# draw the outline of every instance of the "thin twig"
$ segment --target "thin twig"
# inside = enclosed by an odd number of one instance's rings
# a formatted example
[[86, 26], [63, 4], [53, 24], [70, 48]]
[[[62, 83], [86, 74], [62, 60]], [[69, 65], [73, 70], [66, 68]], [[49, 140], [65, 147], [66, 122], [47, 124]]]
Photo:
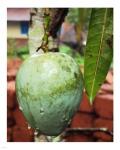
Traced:
[[89, 134], [95, 132], [102, 132], [107, 134], [111, 136], [113, 136], [113, 132], [108, 130], [107, 128], [67, 128], [65, 132], [63, 133], [63, 137], [65, 137], [71, 134], [77, 133], [82, 134]]

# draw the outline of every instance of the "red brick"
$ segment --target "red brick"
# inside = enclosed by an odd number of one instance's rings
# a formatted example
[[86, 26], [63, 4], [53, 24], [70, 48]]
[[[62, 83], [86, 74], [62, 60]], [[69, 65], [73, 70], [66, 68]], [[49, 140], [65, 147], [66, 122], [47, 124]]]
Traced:
[[93, 108], [90, 104], [87, 96], [85, 92], [83, 94], [83, 98], [80, 104], [80, 109], [78, 109], [82, 112], [86, 112], [91, 113], [93, 112]]
[[7, 81], [11, 81], [15, 80], [17, 71], [16, 69], [12, 69], [8, 71], [7, 74]]
[[98, 95], [95, 99], [93, 107], [94, 105], [94, 109], [97, 115], [100, 117], [111, 119], [113, 118], [113, 95], [111, 94], [106, 94], [102, 95]]
[[15, 126], [13, 129], [13, 141], [16, 142], [32, 142], [34, 139], [34, 134], [32, 130], [28, 130], [27, 128], [23, 127]]
[[94, 127], [99, 128], [103, 128], [101, 127], [105, 128], [109, 128], [107, 129], [111, 131], [113, 130], [113, 120], [100, 118], [98, 118], [94, 120]]
[[13, 116], [13, 112], [9, 109], [7, 111], [7, 126], [10, 127], [15, 125], [15, 121]]
[[8, 59], [7, 64], [7, 69], [8, 71], [14, 68], [14, 69], [18, 69], [20, 66], [22, 62], [22, 60], [18, 58], [13, 58], [15, 59]]
[[9, 83], [8, 81], [7, 88], [7, 104], [8, 108], [13, 109], [15, 108], [16, 104], [16, 99], [15, 86], [15, 81], [10, 81]]
[[24, 116], [23, 117], [23, 113], [17, 108], [13, 113], [14, 118], [16, 122], [17, 126], [24, 127], [28, 127], [28, 124]]
[[12, 128], [7, 128], [7, 142], [11, 142], [12, 140]]
[[74, 135], [70, 135], [66, 137], [66, 142], [88, 142], [93, 141], [92, 136], [80, 135], [76, 135], [78, 134]]
[[113, 70], [109, 71], [106, 77], [106, 79], [107, 83], [112, 84], [113, 84]]
[[101, 132], [96, 132], [93, 134], [94, 138], [97, 138], [98, 139], [97, 142], [109, 142], [113, 141], [113, 137], [105, 133]]
[[103, 140], [99, 139], [98, 138], [97, 142], [105, 142]]
[[106, 92], [109, 93], [113, 93], [113, 85], [111, 84], [105, 84], [107, 83], [103, 84], [101, 87], [101, 90]]
[[83, 128], [89, 128], [93, 126], [93, 124], [94, 116], [91, 114], [86, 114], [88, 113], [84, 114], [86, 113], [79, 113], [81, 112], [77, 113], [74, 117], [71, 122], [71, 127], [74, 128], [80, 127]]
[[[94, 127], [97, 128], [106, 128], [110, 131], [114, 130], [113, 129], [113, 121], [109, 119], [105, 119], [99, 118], [95, 120], [94, 123]], [[96, 132], [92, 135], [95, 135], [93, 136], [99, 139], [99, 140], [106, 141], [112, 141], [113, 139], [114, 138], [110, 135], [104, 132]]]

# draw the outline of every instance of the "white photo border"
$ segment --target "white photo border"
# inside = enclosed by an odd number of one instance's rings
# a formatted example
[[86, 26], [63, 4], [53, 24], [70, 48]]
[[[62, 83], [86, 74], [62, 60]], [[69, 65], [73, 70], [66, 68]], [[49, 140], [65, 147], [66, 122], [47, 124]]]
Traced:
[[[115, 148], [117, 150], [120, 145], [120, 111], [120, 102], [119, 98], [120, 88], [120, 71], [119, 67], [120, 61], [120, 45], [119, 47], [120, 39], [120, 10], [119, 5], [120, 7], [120, 2], [117, 0], [64, 0], [23, 0], [25, 1], [19, 0], [7, 0], [5, 1], [1, 1], [0, 8], [0, 29], [1, 33], [0, 38], [0, 87], [0, 148], [4, 148], [19, 149], [23, 148], [25, 149], [29, 148], [30, 149], [51, 149], [49, 148], [56, 149], [90, 149], [94, 150], [99, 149], [106, 149], [108, 148], [110, 150]], [[60, 8], [62, 7], [71, 8], [114, 8], [114, 55], [113, 59], [114, 63], [114, 142], [88, 142], [79, 142], [53, 143], [24, 142], [7, 142], [7, 8], [31, 8], [34, 7], [38, 8], [37, 7], [41, 8], [45, 7]]]

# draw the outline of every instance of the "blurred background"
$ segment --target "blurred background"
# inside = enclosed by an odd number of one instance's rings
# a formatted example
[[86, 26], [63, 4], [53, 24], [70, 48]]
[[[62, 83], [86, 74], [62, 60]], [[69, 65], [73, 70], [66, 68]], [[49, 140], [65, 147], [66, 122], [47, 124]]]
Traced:
[[[29, 44], [31, 33], [31, 8], [8, 8], [7, 11], [7, 61], [8, 59], [7, 66], [7, 142], [35, 142], [34, 130], [29, 128], [27, 123], [22, 113], [19, 108], [16, 97], [15, 86], [15, 82], [16, 74], [21, 64], [29, 55], [29, 48], [30, 50]], [[99, 92], [95, 99], [94, 104], [91, 106], [88, 101], [88, 99], [85, 92], [84, 92], [82, 101], [78, 111], [72, 120], [72, 121], [68, 128], [70, 129], [75, 128], [107, 128], [110, 132], [113, 131], [113, 66], [111, 63], [111, 66], [106, 78], [106, 79]], [[57, 41], [56, 43], [57, 47], [57, 51], [61, 52], [66, 53], [74, 58], [76, 62], [80, 65], [81, 71], [84, 72], [83, 68], [84, 66], [84, 52], [86, 44], [89, 22], [91, 9], [85, 8], [71, 8], [65, 19], [62, 25], [57, 34]], [[83, 131], [77, 132], [71, 132], [64, 137], [65, 141], [72, 142], [79, 142], [104, 141], [106, 142], [113, 141], [113, 137], [106, 132], [102, 132], [98, 131], [82, 132]]]

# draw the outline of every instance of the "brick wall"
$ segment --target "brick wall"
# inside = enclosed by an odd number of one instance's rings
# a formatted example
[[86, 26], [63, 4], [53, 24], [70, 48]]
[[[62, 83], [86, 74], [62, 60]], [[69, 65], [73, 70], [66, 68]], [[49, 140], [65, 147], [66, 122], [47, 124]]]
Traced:
[[[106, 80], [96, 98], [94, 102], [93, 106], [90, 106], [88, 99], [85, 93], [84, 93], [82, 101], [78, 111], [72, 120], [71, 125], [70, 123], [70, 128], [108, 128], [109, 131], [113, 131], [113, 89], [112, 87], [113, 83], [112, 79], [113, 74], [112, 71], [109, 71]], [[15, 59], [13, 60], [8, 60], [8, 71], [7, 78], [8, 82], [7, 89], [7, 141], [12, 142], [30, 142], [34, 141], [34, 130], [32, 129], [28, 129], [28, 125], [22, 113], [19, 109], [18, 104], [16, 99], [15, 86], [15, 81], [16, 73], [21, 63], [21, 59]], [[113, 141], [113, 137], [108, 134], [103, 132], [98, 131], [96, 132], [88, 132], [86, 135], [86, 132], [73, 132], [65, 137], [66, 141], [69, 142], [81, 142], [100, 141], [98, 142], [104, 141], [106, 142]]]

